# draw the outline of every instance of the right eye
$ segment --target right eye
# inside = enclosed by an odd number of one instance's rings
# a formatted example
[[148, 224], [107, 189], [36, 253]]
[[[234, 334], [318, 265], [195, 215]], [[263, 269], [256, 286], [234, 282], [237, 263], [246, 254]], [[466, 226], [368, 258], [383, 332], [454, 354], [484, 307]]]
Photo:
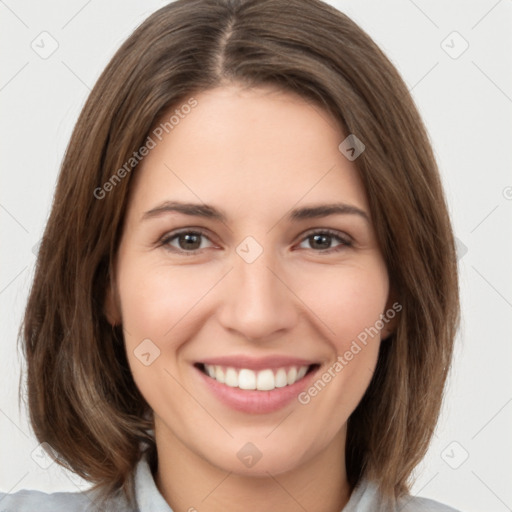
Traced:
[[188, 229], [177, 232], [172, 232], [167, 234], [161, 239], [160, 244], [161, 245], [173, 252], [185, 254], [189, 255], [193, 255], [205, 247], [202, 243], [202, 238], [209, 240], [209, 239], [204, 232]]

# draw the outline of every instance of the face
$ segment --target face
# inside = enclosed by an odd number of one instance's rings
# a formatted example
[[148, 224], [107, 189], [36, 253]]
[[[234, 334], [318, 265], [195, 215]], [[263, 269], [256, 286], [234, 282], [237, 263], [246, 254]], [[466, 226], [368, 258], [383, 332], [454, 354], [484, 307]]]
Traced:
[[[388, 276], [371, 221], [367, 198], [355, 165], [337, 149], [346, 136], [327, 113], [297, 96], [266, 88], [246, 90], [231, 86], [193, 95], [198, 104], [155, 144], [136, 170], [115, 268], [114, 294], [107, 299], [107, 314], [112, 322], [122, 322], [128, 359], [137, 386], [154, 411], [157, 445], [164, 443], [229, 472], [259, 475], [292, 470], [331, 448], [343, 456], [347, 420], [364, 394], [375, 368], [380, 342], [390, 325], [380, 321], [390, 306]], [[330, 211], [318, 207], [334, 205], [339, 209]]]

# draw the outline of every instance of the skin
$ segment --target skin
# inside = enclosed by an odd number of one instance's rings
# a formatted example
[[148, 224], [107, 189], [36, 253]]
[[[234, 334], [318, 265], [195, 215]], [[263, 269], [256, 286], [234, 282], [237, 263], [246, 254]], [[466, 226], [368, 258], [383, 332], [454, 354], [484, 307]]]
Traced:
[[[130, 367], [137, 386], [153, 410], [159, 465], [154, 481], [174, 512], [197, 511], [261, 510], [263, 502], [267, 510], [325, 512], [339, 512], [351, 496], [344, 465], [347, 420], [366, 390], [375, 368], [380, 341], [390, 333], [392, 323], [386, 325], [307, 406], [296, 400], [279, 411], [265, 414], [249, 414], [233, 410], [216, 399], [198, 376], [193, 364], [207, 357], [244, 353], [252, 356], [285, 355], [321, 362], [320, 377], [349, 347], [358, 334], [375, 323], [392, 304], [388, 274], [370, 221], [352, 213], [291, 221], [285, 217], [292, 208], [343, 202], [363, 210], [370, 219], [367, 197], [354, 164], [337, 149], [346, 136], [329, 114], [298, 96], [270, 88], [245, 89], [232, 85], [193, 95], [199, 104], [145, 157], [135, 174], [116, 263], [112, 292], [107, 296], [107, 314], [111, 323], [122, 323]], [[226, 212], [227, 222], [170, 212], [144, 219], [144, 213], [169, 200], [209, 204]], [[181, 228], [202, 228], [206, 235], [188, 250], [186, 239], [168, 236], [167, 247], [158, 241]], [[264, 251], [249, 265], [235, 250], [248, 235], [254, 238]], [[159, 348], [160, 355], [147, 367], [133, 353], [144, 338]], [[250, 468], [241, 463], [236, 453], [249, 441], [263, 454], [260, 460]], [[349, 246], [332, 236], [320, 248], [309, 235], [311, 230], [332, 229], [353, 243]]]

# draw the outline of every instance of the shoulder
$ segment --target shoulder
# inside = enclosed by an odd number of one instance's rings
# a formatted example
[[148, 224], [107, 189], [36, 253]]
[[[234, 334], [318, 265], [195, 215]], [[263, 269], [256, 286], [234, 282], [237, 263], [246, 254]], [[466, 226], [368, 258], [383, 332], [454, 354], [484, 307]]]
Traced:
[[355, 488], [348, 503], [342, 512], [373, 512], [377, 511], [396, 512], [462, 512], [448, 506], [433, 500], [425, 498], [413, 496], [407, 494], [392, 503], [388, 500], [385, 501], [376, 483], [365, 480], [362, 480]]
[[21, 512], [37, 510], [40, 512], [67, 510], [85, 511], [90, 510], [91, 500], [85, 493], [59, 492], [50, 494], [33, 490], [21, 490], [12, 494], [0, 493], [0, 512]]
[[153, 479], [146, 453], [139, 461], [134, 470], [134, 478], [130, 484], [135, 498], [135, 503], [130, 503], [126, 494], [119, 489], [112, 494], [107, 496], [99, 490], [92, 488], [79, 492], [65, 492], [47, 493], [35, 490], [21, 490], [12, 494], [0, 492], [0, 512], [133, 512], [141, 512], [138, 510], [154, 510], [172, 512], [159, 492]]
[[461, 512], [451, 507], [430, 499], [419, 497], [414, 497], [409, 495], [403, 497], [399, 502], [397, 509], [403, 512]]
[[101, 502], [92, 491], [74, 492], [63, 492], [49, 493], [33, 490], [21, 490], [11, 494], [0, 492], [0, 512], [32, 512], [36, 511], [41, 512], [101, 512], [125, 511], [129, 510], [124, 501], [117, 498]]

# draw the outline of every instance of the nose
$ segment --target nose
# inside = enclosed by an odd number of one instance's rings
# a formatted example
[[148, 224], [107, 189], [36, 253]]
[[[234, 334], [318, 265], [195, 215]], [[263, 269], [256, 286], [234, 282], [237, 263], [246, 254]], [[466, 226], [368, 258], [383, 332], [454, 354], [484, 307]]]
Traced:
[[277, 336], [281, 336], [295, 325], [299, 317], [298, 298], [293, 292], [293, 288], [286, 273], [271, 250], [264, 250], [260, 256], [250, 264], [237, 254], [234, 254], [234, 267], [227, 277], [225, 293], [219, 315], [219, 320], [225, 329], [236, 332], [240, 335], [253, 341], [270, 340]]

